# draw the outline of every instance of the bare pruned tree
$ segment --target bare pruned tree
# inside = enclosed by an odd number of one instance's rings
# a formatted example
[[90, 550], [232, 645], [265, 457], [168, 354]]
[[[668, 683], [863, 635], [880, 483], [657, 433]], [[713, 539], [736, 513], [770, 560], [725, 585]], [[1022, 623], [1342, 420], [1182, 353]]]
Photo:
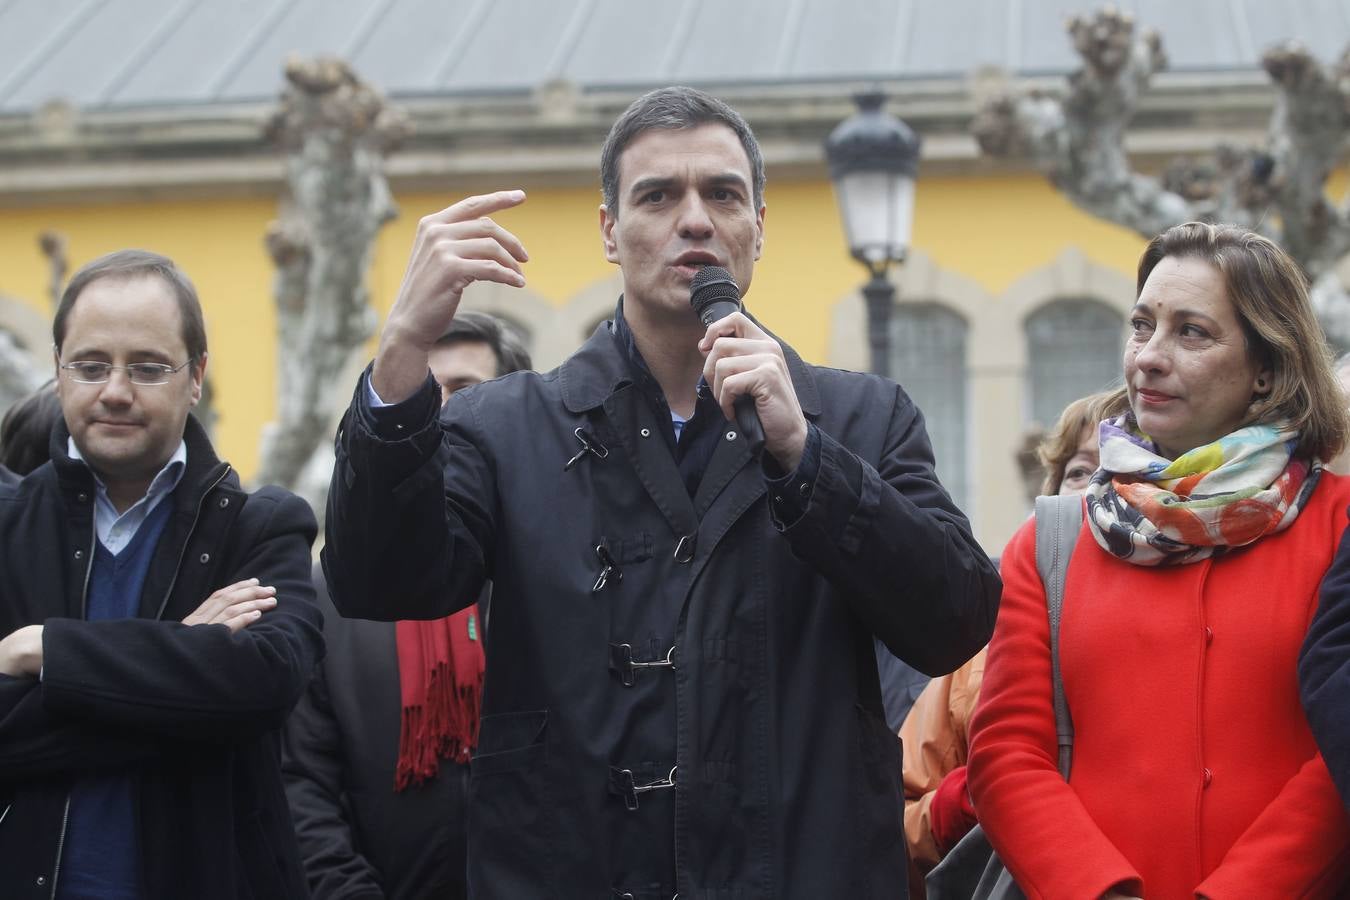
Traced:
[[64, 289], [65, 279], [68, 270], [67, 241], [62, 233], [52, 230], [45, 230], [39, 236], [38, 241], [39, 249], [48, 262], [49, 277], [48, 282], [49, 297], [53, 313], [57, 307]]
[[330, 458], [328, 426], [346, 389], [339, 377], [354, 352], [374, 333], [375, 317], [364, 282], [374, 239], [379, 229], [397, 214], [383, 171], [384, 159], [410, 131], [409, 119], [366, 84], [341, 59], [290, 60], [286, 67], [287, 86], [267, 128], [267, 136], [285, 151], [289, 194], [280, 217], [270, 224], [264, 241], [277, 269], [274, 286], [278, 333], [278, 417], [264, 429], [259, 480], [294, 488], [322, 511], [325, 479], [301, 479], [316, 454]]
[[0, 329], [0, 416], [16, 402], [41, 386], [51, 375], [50, 354], [46, 358], [46, 366], [40, 366], [32, 354], [26, 350], [5, 329]]
[[1350, 297], [1334, 270], [1350, 250], [1350, 195], [1334, 206], [1326, 197], [1327, 180], [1344, 151], [1350, 128], [1350, 46], [1334, 66], [1323, 66], [1298, 44], [1285, 44], [1266, 51], [1262, 62], [1277, 91], [1264, 148], [1216, 147], [1210, 160], [1178, 160], [1159, 179], [1134, 171], [1124, 148], [1125, 131], [1152, 77], [1168, 64], [1160, 36], [1150, 29], [1137, 32], [1132, 17], [1110, 9], [1069, 19], [1068, 33], [1085, 66], [1072, 74], [1061, 97], [1039, 92], [995, 97], [984, 105], [972, 127], [983, 151], [994, 156], [1028, 155], [1076, 205], [1090, 213], [1150, 237], [1175, 224], [1195, 220], [1241, 224], [1277, 240], [1299, 261], [1314, 284], [1314, 299], [1327, 334], [1338, 345], [1350, 347]]
[[[41, 353], [33, 352], [26, 348], [8, 332], [0, 327], [0, 414], [43, 384], [51, 375], [52, 367], [50, 350], [44, 347]], [[57, 232], [45, 231], [38, 236], [38, 249], [49, 262], [49, 291], [53, 311], [60, 296], [66, 271], [65, 238]]]

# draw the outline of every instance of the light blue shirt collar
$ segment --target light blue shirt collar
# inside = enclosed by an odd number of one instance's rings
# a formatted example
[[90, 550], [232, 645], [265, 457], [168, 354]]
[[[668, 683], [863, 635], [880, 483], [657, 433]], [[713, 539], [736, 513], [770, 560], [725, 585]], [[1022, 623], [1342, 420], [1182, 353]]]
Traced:
[[[94, 506], [96, 531], [99, 541], [115, 556], [133, 539], [146, 517], [178, 486], [185, 470], [187, 453], [185, 441], [181, 441], [174, 453], [153, 479], [145, 495], [123, 513], [119, 515], [108, 495], [106, 485], [95, 471], [90, 467], [96, 485]], [[67, 453], [72, 460], [84, 461], [72, 438], [68, 438]]]

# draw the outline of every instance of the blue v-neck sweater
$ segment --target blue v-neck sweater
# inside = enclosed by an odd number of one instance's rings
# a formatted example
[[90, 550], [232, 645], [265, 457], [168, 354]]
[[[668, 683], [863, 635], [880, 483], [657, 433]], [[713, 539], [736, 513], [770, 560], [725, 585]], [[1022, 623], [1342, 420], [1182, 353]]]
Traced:
[[[143, 900], [134, 775], [118, 773], [86, 776], [75, 781], [71, 791], [68, 823], [57, 885], [57, 900]], [[97, 540], [87, 596], [87, 620], [93, 621], [136, 617], [149, 566], [173, 507], [166, 498], [149, 513], [130, 542], [115, 556]]]

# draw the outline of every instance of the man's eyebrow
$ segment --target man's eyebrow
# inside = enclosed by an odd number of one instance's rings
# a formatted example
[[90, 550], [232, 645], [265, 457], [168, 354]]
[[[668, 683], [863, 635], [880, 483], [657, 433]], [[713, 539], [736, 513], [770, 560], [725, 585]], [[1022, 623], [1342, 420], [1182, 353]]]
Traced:
[[648, 176], [637, 180], [629, 188], [629, 195], [636, 195], [655, 190], [669, 189], [675, 182], [674, 178], [661, 176]]
[[[70, 360], [103, 361], [112, 359], [112, 355], [105, 350], [94, 347], [82, 347], [62, 353], [63, 358]], [[152, 361], [157, 362], [165, 362], [171, 359], [170, 355], [160, 350], [147, 348], [130, 351], [126, 355], [126, 359], [131, 363]]]
[[730, 185], [745, 189], [747, 185], [745, 178], [737, 172], [729, 172], [712, 176], [707, 180], [711, 185]]

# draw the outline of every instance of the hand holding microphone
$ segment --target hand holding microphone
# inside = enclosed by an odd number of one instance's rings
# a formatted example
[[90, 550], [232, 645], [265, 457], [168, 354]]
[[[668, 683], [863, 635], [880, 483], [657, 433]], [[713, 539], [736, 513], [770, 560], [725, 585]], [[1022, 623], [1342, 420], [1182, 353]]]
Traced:
[[691, 306], [708, 329], [698, 347], [706, 354], [704, 377], [727, 420], [735, 420], [753, 453], [766, 449], [784, 471], [794, 471], [804, 450], [807, 428], [780, 345], [741, 312], [740, 290], [731, 274], [724, 268], [706, 265], [691, 282]]

